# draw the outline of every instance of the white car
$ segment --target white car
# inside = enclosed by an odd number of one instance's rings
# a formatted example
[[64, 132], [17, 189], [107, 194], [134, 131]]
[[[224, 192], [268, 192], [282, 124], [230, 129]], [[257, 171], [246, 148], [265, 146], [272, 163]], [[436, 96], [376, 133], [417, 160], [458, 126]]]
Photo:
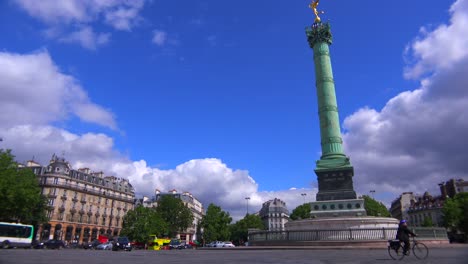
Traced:
[[113, 246], [112, 242], [105, 242], [107, 243], [103, 243], [97, 246], [96, 249], [97, 250], [111, 250]]
[[224, 242], [220, 241], [216, 241], [213, 246], [213, 247], [220, 248], [224, 246]]
[[236, 246], [231, 242], [229, 241], [225, 241], [227, 242], [222, 242], [224, 243], [223, 247], [231, 247], [232, 248]]

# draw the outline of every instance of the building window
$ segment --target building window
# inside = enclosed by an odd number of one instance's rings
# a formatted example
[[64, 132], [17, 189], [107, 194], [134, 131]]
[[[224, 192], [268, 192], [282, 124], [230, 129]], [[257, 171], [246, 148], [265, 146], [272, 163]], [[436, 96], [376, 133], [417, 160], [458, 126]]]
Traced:
[[54, 204], [55, 199], [49, 199], [48, 204], [48, 205], [53, 206]]
[[103, 217], [102, 220], [102, 225], [105, 225], [106, 221], [106, 218]]
[[54, 184], [58, 184], [58, 179], [59, 181], [58, 177], [55, 177], [53, 182]]

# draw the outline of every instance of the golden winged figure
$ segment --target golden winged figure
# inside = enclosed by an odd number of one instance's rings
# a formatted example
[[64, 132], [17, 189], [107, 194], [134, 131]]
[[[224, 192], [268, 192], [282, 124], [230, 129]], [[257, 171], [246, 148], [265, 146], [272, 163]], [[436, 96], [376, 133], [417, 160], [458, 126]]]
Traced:
[[318, 5], [320, 0], [315, 0], [315, 1], [313, 0], [309, 5], [309, 9], [310, 7], [313, 11], [315, 15], [315, 18], [314, 23], [318, 23], [322, 21], [321, 20], [319, 16], [319, 14], [323, 14], [325, 12], [323, 11], [318, 11], [317, 8]]

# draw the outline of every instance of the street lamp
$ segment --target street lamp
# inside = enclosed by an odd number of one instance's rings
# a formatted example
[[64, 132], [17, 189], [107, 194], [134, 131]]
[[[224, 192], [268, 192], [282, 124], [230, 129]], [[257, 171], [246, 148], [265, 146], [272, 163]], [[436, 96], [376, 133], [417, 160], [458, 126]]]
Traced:
[[307, 194], [305, 193], [301, 193], [301, 196], [303, 196], [304, 203], [305, 205], [305, 198]]
[[245, 197], [246, 202], [247, 206], [247, 215], [249, 211], [248, 210], [248, 206], [250, 198], [251, 197]]
[[374, 190], [370, 190], [369, 192], [371, 193], [372, 197], [372, 199], [374, 199], [374, 195], [376, 191]]

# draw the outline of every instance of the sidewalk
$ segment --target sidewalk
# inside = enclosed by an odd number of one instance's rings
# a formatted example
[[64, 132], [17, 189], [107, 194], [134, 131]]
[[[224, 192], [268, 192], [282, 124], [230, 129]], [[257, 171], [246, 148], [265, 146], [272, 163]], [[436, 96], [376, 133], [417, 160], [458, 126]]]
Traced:
[[[377, 245], [373, 246], [367, 245], [362, 246], [358, 245], [352, 245], [350, 246], [244, 246], [232, 248], [213, 248], [205, 247], [197, 248], [197, 250], [350, 250], [357, 249], [378, 250], [387, 249], [387, 245]], [[452, 244], [440, 244], [424, 243], [430, 248], [464, 248], [468, 249], [468, 244], [460, 244], [456, 243]]]

